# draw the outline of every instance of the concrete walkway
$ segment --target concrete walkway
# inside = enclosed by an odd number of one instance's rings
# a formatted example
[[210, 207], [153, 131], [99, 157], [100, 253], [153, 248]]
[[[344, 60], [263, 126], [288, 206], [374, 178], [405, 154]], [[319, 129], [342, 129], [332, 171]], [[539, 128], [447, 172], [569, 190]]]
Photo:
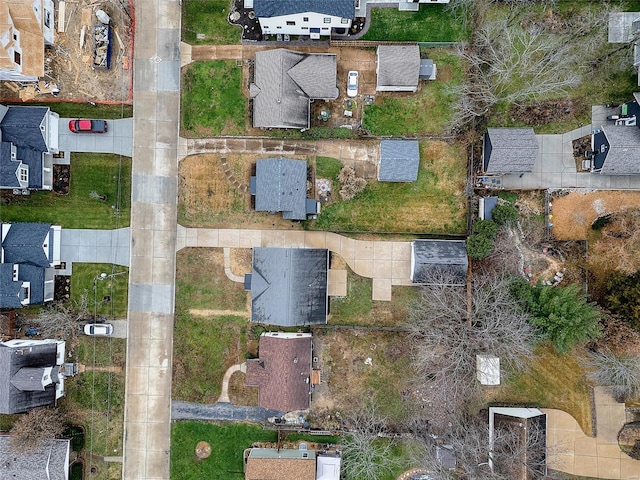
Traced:
[[239, 421], [262, 422], [266, 421], [270, 417], [281, 417], [285, 412], [274, 410], [269, 410], [259, 407], [235, 406], [230, 403], [218, 403], [211, 405], [201, 404], [179, 401], [172, 402], [172, 419], [175, 420], [230, 421]]
[[56, 272], [62, 275], [70, 275], [72, 271], [72, 263], [76, 262], [85, 263], [107, 263], [125, 266], [129, 266], [130, 258], [130, 228], [125, 228], [110, 230], [84, 229], [63, 229], [61, 231], [61, 258], [66, 264], [66, 268]]
[[175, 293], [175, 249], [177, 214], [177, 165], [179, 138], [181, 3], [169, 0], [136, 0], [135, 45], [133, 65], [134, 79], [133, 88], [134, 134], [132, 166], [131, 243], [129, 286], [124, 435], [123, 480], [170, 479], [172, 349]]
[[330, 232], [322, 232], [275, 230], [206, 229], [189, 228], [178, 226], [177, 249], [188, 247], [246, 248], [263, 247], [326, 248], [341, 256], [356, 274], [373, 279], [372, 300], [391, 301], [392, 285], [413, 285], [410, 278], [411, 262], [411, 242], [371, 241], [355, 240]]
[[132, 157], [133, 139], [133, 118], [128, 118], [112, 120], [107, 120], [108, 131], [102, 134], [74, 133], [69, 130], [68, 125], [71, 118], [60, 118], [59, 123], [59, 150], [66, 152], [78, 152], [111, 153]]
[[258, 154], [276, 156], [299, 155], [315, 155], [336, 158], [346, 165], [353, 166], [358, 174], [367, 178], [376, 177], [376, 168], [379, 162], [380, 154], [380, 142], [376, 140], [320, 140], [316, 141], [294, 140], [289, 139], [283, 140], [254, 137], [244, 137], [242, 138], [219, 138], [185, 139], [181, 140], [186, 144], [185, 156], [190, 155], [210, 153], [227, 154], [237, 153]]
[[230, 260], [230, 248], [223, 248], [224, 266], [224, 270], [227, 277], [232, 281], [238, 283], [244, 283], [244, 275], [236, 275], [231, 271]]
[[594, 392], [595, 415], [597, 436], [593, 438], [584, 434], [577, 422], [571, 415], [561, 410], [543, 409], [547, 416], [547, 444], [549, 451], [548, 463], [550, 468], [577, 475], [607, 479], [636, 480], [640, 479], [640, 461], [631, 458], [620, 450], [617, 439], [618, 434], [625, 422], [625, 405], [616, 401], [605, 387], [595, 387]]
[[229, 384], [230, 379], [234, 372], [239, 372], [246, 373], [246, 363], [234, 365], [228, 368], [224, 375], [222, 383], [221, 392], [217, 403], [230, 403], [230, 399], [228, 394]]

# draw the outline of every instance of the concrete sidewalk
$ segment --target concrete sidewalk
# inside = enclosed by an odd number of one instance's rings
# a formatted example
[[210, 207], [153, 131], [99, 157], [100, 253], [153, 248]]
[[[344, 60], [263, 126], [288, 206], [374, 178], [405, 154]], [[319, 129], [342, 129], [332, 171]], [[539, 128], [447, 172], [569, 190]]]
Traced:
[[631, 458], [620, 450], [617, 438], [619, 432], [625, 422], [625, 405], [614, 400], [606, 387], [595, 387], [594, 392], [595, 414], [597, 437], [589, 437], [583, 432], [575, 419], [569, 414], [561, 410], [543, 409], [547, 416], [547, 445], [549, 452], [548, 467], [571, 474], [605, 479], [640, 480], [640, 461]]
[[187, 228], [178, 225], [177, 249], [188, 247], [213, 247], [242, 248], [265, 247], [325, 248], [341, 256], [356, 274], [373, 279], [372, 300], [391, 301], [392, 285], [414, 285], [410, 279], [411, 269], [411, 242], [373, 241], [354, 240], [331, 232], [308, 231], [267, 230], [213, 229]]

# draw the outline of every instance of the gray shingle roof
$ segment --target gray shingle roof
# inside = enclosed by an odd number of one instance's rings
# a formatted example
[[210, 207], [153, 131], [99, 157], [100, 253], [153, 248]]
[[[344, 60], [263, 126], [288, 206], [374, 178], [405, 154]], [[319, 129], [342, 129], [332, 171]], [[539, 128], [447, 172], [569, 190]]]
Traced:
[[336, 56], [332, 54], [305, 54], [282, 49], [255, 52], [254, 82], [250, 86], [250, 95], [253, 100], [253, 126], [259, 128], [308, 128], [310, 107], [309, 100], [313, 98], [337, 98], [336, 78], [337, 70]]
[[42, 132], [40, 126], [49, 109], [46, 107], [39, 107], [11, 106], [0, 123], [0, 128], [2, 131], [2, 140], [12, 142], [15, 146], [32, 148], [41, 152], [49, 151]]
[[0, 478], [16, 480], [64, 480], [68, 478], [68, 467], [70, 447], [70, 439], [52, 439], [34, 451], [28, 452], [18, 452], [12, 447], [10, 435], [0, 435], [0, 457], [2, 461], [2, 471]]
[[16, 173], [21, 162], [17, 159], [11, 159], [11, 142], [0, 142], [0, 187], [16, 188], [20, 186], [17, 175]]
[[464, 240], [414, 240], [412, 244], [412, 279], [413, 283], [425, 283], [432, 275], [445, 274], [453, 275], [458, 283], [465, 284], [467, 271], [468, 261], [466, 248], [466, 244]]
[[257, 17], [261, 18], [288, 15], [308, 12], [312, 12], [352, 19], [355, 17], [355, 0], [254, 0], [253, 4], [254, 11]]
[[5, 264], [0, 264], [0, 308], [21, 308], [21, 282], [13, 281], [13, 264], [3, 263]]
[[412, 140], [382, 140], [380, 146], [380, 165], [378, 178], [380, 181], [397, 182], [413, 182], [417, 180], [420, 160], [419, 142]]
[[484, 148], [484, 169], [485, 173], [516, 173], [531, 172], [538, 158], [539, 145], [532, 128], [489, 128], [485, 135]]
[[307, 164], [305, 160], [296, 160], [284, 158], [270, 158], [256, 161], [256, 173], [255, 182], [256, 186], [255, 201], [255, 211], [282, 212], [285, 219], [298, 220], [306, 219]]
[[294, 326], [326, 323], [328, 310], [327, 288], [328, 250], [320, 249], [271, 248], [253, 248], [253, 267], [251, 277], [251, 322], [285, 326]]
[[1, 245], [4, 251], [4, 259], [5, 263], [28, 264], [45, 268], [49, 267], [50, 263], [43, 249], [43, 243], [51, 228], [51, 224], [39, 223], [12, 223]]
[[7, 414], [22, 413], [37, 407], [55, 405], [55, 384], [48, 385], [44, 391], [21, 391], [14, 386], [11, 381], [15, 374], [23, 367], [51, 367], [56, 366], [57, 345], [53, 343], [31, 345], [22, 349], [24, 354], [18, 355], [14, 352], [22, 348], [0, 344], [0, 413]]
[[609, 144], [609, 149], [605, 157], [603, 165], [601, 170], [601, 174], [609, 175], [640, 174], [640, 129], [635, 127], [610, 125], [602, 128], [603, 131]]
[[419, 79], [420, 65], [420, 53], [418, 45], [403, 46], [379, 45], [377, 51], [377, 86], [413, 87], [417, 87]]
[[45, 269], [41, 267], [27, 264], [20, 264], [18, 267], [18, 278], [20, 281], [29, 282], [30, 286], [29, 303], [33, 305], [44, 304], [44, 291]]

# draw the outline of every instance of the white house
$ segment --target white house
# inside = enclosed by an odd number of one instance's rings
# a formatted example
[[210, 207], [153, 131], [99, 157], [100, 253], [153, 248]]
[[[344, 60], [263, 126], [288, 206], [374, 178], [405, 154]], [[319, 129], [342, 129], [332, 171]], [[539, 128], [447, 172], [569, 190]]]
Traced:
[[37, 81], [39, 77], [44, 76], [44, 46], [54, 44], [54, 5], [52, 0], [3, 0], [0, 4], [0, 80], [31, 82]]
[[331, 34], [332, 29], [349, 29], [355, 14], [355, 0], [253, 0], [245, 3], [245, 7], [253, 4], [254, 12], [260, 23], [262, 34], [274, 34], [307, 35], [314, 39], [318, 39], [322, 36], [327, 36]]

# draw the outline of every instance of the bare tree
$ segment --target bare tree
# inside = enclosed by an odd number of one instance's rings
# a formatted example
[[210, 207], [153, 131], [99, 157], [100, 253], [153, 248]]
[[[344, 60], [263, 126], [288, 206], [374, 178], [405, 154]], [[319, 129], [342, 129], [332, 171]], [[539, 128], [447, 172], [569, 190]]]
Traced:
[[17, 419], [10, 432], [12, 446], [17, 450], [21, 452], [26, 452], [35, 450], [61, 435], [65, 427], [65, 423], [63, 415], [56, 408], [35, 408]]
[[[456, 418], [479, 398], [480, 389], [475, 377], [476, 354], [489, 354], [499, 357], [503, 371], [515, 372], [524, 370], [531, 355], [536, 333], [517, 301], [510, 293], [511, 281], [505, 277], [481, 276], [474, 279], [470, 298], [465, 287], [451, 286], [452, 280], [445, 277], [435, 278], [422, 288], [419, 301], [411, 308], [409, 328], [413, 344], [412, 361], [417, 374], [416, 384], [420, 385], [418, 397], [431, 411], [432, 423], [443, 425], [456, 422]], [[468, 309], [469, 298], [472, 303]]]
[[612, 387], [614, 397], [621, 402], [637, 397], [640, 393], [640, 355], [626, 354], [623, 353], [617, 354], [608, 349], [604, 349], [600, 352], [591, 352], [583, 359], [583, 363], [588, 370], [588, 376], [595, 382], [600, 385]]
[[362, 480], [378, 478], [391, 471], [395, 465], [393, 449], [394, 443], [392, 439], [384, 438], [387, 434], [387, 418], [381, 415], [373, 403], [369, 402], [362, 408], [353, 410], [344, 420], [344, 427], [348, 431], [342, 443], [343, 451], [343, 471], [345, 478]]
[[423, 439], [414, 445], [411, 454], [414, 463], [421, 466], [430, 472], [434, 480], [452, 479], [451, 467], [437, 453], [445, 449], [455, 458], [455, 467], [457, 472], [462, 474], [462, 478], [472, 478], [476, 480], [511, 480], [515, 478], [522, 478], [525, 472], [536, 478], [546, 478], [548, 458], [556, 451], [554, 446], [547, 450], [545, 430], [536, 422], [503, 424], [495, 426], [491, 436], [486, 418], [474, 416], [451, 426], [446, 432]]
[[64, 339], [73, 344], [76, 338], [82, 323], [90, 316], [88, 308], [88, 293], [86, 290], [77, 301], [69, 302], [57, 302], [42, 309], [38, 316], [30, 320], [30, 324], [39, 328], [41, 332], [42, 336], [49, 338], [59, 338]]
[[517, 5], [531, 2], [513, 0], [514, 7], [506, 18], [497, 18], [492, 14], [487, 14], [489, 2], [474, 2], [474, 17], [476, 26], [469, 45], [460, 46], [457, 51], [467, 66], [467, 78], [456, 91], [459, 96], [453, 125], [463, 125], [475, 118], [486, 114], [497, 104], [502, 102], [509, 104], [539, 101], [564, 95], [579, 84], [583, 75], [593, 67], [594, 56], [600, 54], [607, 44], [606, 40], [608, 15], [614, 9], [606, 5], [584, 8], [570, 19], [561, 18], [551, 9], [533, 16]]

